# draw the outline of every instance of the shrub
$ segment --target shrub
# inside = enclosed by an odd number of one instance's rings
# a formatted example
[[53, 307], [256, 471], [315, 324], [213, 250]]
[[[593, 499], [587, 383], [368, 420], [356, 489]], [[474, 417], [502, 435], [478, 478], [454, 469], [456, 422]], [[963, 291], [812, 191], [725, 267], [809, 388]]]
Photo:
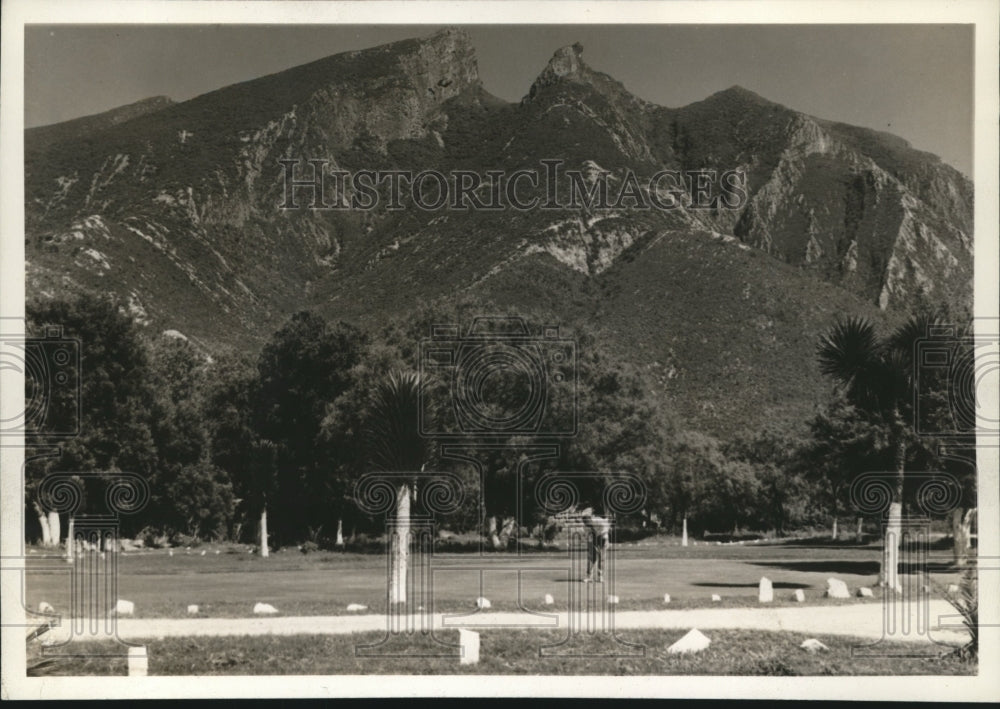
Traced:
[[946, 599], [961, 615], [963, 624], [970, 635], [970, 641], [962, 647], [955, 650], [955, 654], [963, 660], [974, 661], [978, 660], [978, 584], [976, 566], [969, 565], [964, 570], [958, 585], [959, 589], [957, 595], [947, 591], [944, 595]]

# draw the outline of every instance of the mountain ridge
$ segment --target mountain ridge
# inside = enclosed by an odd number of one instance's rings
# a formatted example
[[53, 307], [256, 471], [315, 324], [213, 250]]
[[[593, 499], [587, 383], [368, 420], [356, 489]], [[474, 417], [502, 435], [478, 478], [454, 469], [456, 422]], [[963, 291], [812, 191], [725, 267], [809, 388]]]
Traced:
[[[663, 394], [696, 420], [723, 431], [748, 412], [730, 402], [784, 391], [790, 404], [773, 404], [773, 416], [804, 417], [816, 404], [819, 386], [807, 347], [797, 346], [784, 389], [766, 370], [781, 340], [797, 336], [813, 341], [843, 308], [889, 324], [919, 298], [965, 300], [971, 283], [971, 184], [953, 169], [872, 131], [821, 121], [733, 86], [680, 109], [657, 106], [632, 95], [620, 82], [585, 65], [580, 44], [558, 49], [519, 102], [505, 102], [484, 90], [470, 37], [458, 29], [333, 56], [208, 93], [57, 144], [26, 135], [25, 163], [27, 287], [35, 298], [75, 289], [114, 293], [149, 328], [179, 330], [209, 349], [256, 346], [292, 312], [305, 308], [372, 327], [420, 303], [468, 292], [510, 306], [542, 293], [553, 313], [597, 323], [623, 351], [665, 359], [671, 331], [705, 327], [705, 344], [682, 348], [672, 365], [698, 386], [671, 379]], [[601, 179], [617, 191], [632, 173], [645, 200], [655, 192], [649, 181], [661, 170], [745, 173], [747, 199], [738, 209], [681, 207], [670, 210], [561, 205], [553, 209], [485, 211], [462, 209], [387, 209], [388, 193], [382, 185], [379, 206], [369, 210], [281, 209], [286, 197], [281, 160], [294, 160], [301, 180], [309, 159], [324, 160], [329, 169], [488, 171], [540, 170], [544, 158], [560, 159], [564, 170], [578, 170], [589, 187]], [[727, 302], [702, 286], [713, 278], [740, 279], [744, 272], [752, 300], [733, 290]], [[756, 342], [768, 321], [788, 323], [767, 347], [726, 346], [730, 338]], [[723, 391], [695, 371], [740, 372]], [[628, 292], [630, 278], [643, 282], [642, 301], [608, 294]], [[663, 314], [663, 331], [650, 340], [650, 312]], [[525, 187], [522, 197], [546, 199], [544, 185]], [[709, 387], [711, 409], [697, 406], [698, 387]], [[796, 305], [796, 315], [780, 304], [782, 293]]]

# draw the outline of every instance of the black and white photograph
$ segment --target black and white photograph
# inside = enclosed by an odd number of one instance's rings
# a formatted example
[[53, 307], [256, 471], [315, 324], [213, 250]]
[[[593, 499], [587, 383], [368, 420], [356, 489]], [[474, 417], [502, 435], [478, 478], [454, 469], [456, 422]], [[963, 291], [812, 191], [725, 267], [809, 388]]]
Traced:
[[987, 668], [1000, 659], [998, 216], [997, 8], [972, 0], [952, 3], [515, 3], [3, 3], [0, 343], [4, 698], [447, 696], [688, 697], [998, 700], [1000, 681]]

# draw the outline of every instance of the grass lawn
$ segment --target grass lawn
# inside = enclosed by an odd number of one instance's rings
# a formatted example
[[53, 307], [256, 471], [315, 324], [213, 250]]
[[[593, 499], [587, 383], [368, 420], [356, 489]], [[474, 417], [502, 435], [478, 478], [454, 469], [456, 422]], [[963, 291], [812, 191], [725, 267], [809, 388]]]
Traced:
[[[279, 551], [265, 560], [236, 547], [206, 545], [192, 550], [152, 550], [119, 555], [118, 597], [135, 602], [135, 617], [185, 617], [188, 604], [198, 604], [203, 617], [247, 617], [256, 602], [272, 603], [282, 615], [343, 615], [349, 603], [361, 603], [374, 613], [384, 612], [387, 570], [385, 555], [321, 552], [304, 555], [294, 549]], [[620, 597], [619, 610], [757, 605], [757, 586], [762, 575], [773, 580], [776, 605], [793, 604], [792, 591], [802, 589], [808, 603], [860, 603], [866, 600], [833, 601], [822, 597], [827, 578], [834, 576], [846, 582], [852, 591], [860, 586], [872, 587], [878, 600], [877, 577], [880, 553], [878, 545], [829, 545], [792, 542], [746, 545], [700, 545], [685, 548], [664, 541], [616, 545], [614, 553], [614, 593]], [[577, 583], [583, 568], [570, 569], [567, 552], [435, 554], [431, 579], [434, 611], [468, 610], [480, 594], [491, 600], [494, 610], [537, 609], [566, 609], [571, 585]], [[34, 610], [44, 600], [61, 613], [69, 609], [71, 564], [43, 559], [41, 549], [29, 557], [24, 596], [27, 609]], [[939, 586], [958, 581], [944, 562], [950, 557], [941, 550], [941, 563], [932, 557], [933, 582]], [[553, 595], [554, 606], [543, 605], [545, 594]], [[663, 606], [663, 594], [671, 594], [671, 605]], [[720, 603], [711, 602], [712, 593], [723, 597]]]
[[[975, 675], [978, 664], [947, 655], [916, 657], [914, 645], [883, 644], [887, 655], [894, 651], [911, 655], [904, 657], [853, 657], [852, 648], [870, 642], [841, 636], [818, 636], [830, 649], [813, 654], [798, 647], [807, 635], [743, 630], [710, 630], [705, 633], [713, 643], [705, 651], [691, 655], [671, 655], [665, 650], [686, 632], [681, 630], [623, 630], [622, 639], [645, 648], [643, 653], [627, 657], [593, 656], [608, 648], [593, 635], [572, 649], [582, 657], [540, 657], [540, 646], [559, 644], [565, 637], [556, 631], [500, 629], [481, 632], [481, 663], [462, 667], [456, 657], [430, 657], [425, 654], [458, 651], [420, 636], [406, 647], [411, 654], [406, 657], [359, 657], [354, 646], [376, 643], [383, 636], [373, 633], [337, 636], [283, 636], [170, 638], [146, 641], [150, 675], [229, 675], [438, 674], [616, 675]], [[61, 661], [48, 670], [50, 675], [126, 675], [125, 647], [79, 643], [79, 656]], [[436, 636], [442, 644], [458, 643], [458, 631], [447, 630]], [[118, 656], [85, 656], [100, 650]]]

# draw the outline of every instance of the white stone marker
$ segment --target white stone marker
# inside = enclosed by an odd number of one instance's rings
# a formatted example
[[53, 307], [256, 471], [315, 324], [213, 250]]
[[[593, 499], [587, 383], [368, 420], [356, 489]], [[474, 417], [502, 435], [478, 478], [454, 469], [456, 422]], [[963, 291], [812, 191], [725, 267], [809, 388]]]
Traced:
[[793, 597], [796, 602], [804, 602], [805, 600], [804, 591], [801, 589], [796, 589], [793, 594]]
[[491, 602], [487, 599], [483, 597], [478, 597], [476, 600], [476, 604], [477, 608], [484, 609], [491, 608]]
[[48, 603], [44, 601], [40, 601], [38, 608], [38, 612], [42, 614], [54, 614], [55, 612], [54, 608]]
[[123, 599], [118, 599], [116, 605], [115, 611], [116, 615], [121, 616], [126, 615], [131, 617], [134, 613], [134, 603]]
[[670, 594], [664, 594], [663, 598], [663, 602], [666, 604], [670, 603], [671, 599]]
[[205, 556], [206, 555], [206, 551], [204, 550], [202, 550], [200, 554], [201, 556]]
[[552, 595], [550, 594], [546, 594], [544, 598], [544, 603], [547, 605], [553, 605], [554, 603], [554, 599]]
[[825, 593], [826, 597], [843, 599], [850, 598], [850, 593], [846, 583], [838, 579], [830, 577], [827, 581], [828, 586]]
[[367, 610], [368, 607], [365, 605], [354, 603], [352, 603], [347, 605], [347, 611], [354, 612]]
[[619, 599], [617, 595], [609, 595], [607, 599], [607, 603], [614, 605], [619, 603]]
[[698, 652], [707, 648], [711, 640], [697, 629], [693, 629], [686, 634], [667, 649], [667, 652], [671, 654], [678, 654]]
[[479, 633], [463, 629], [459, 629], [459, 635], [461, 651], [460, 665], [476, 664], [479, 662], [480, 650], [480, 637]]
[[717, 594], [712, 594], [711, 599], [714, 602], [721, 602], [721, 598], [722, 597]]
[[168, 550], [168, 556], [172, 557], [174, 555], [174, 551], [171, 549], [172, 550]]
[[858, 597], [873, 597], [873, 593], [872, 588], [860, 587], [857, 592]]
[[771, 580], [766, 577], [762, 577], [759, 583], [759, 602], [764, 603], [769, 603], [774, 600], [773, 585]]
[[199, 605], [195, 604], [191, 604], [187, 606], [187, 613], [190, 615], [194, 615], [199, 613]]
[[802, 643], [800, 647], [812, 653], [819, 651], [824, 651], [829, 650], [827, 646], [818, 640], [813, 638], [809, 638]]
[[128, 648], [128, 676], [133, 677], [143, 677], [147, 676], [148, 670], [148, 660], [147, 651], [145, 646], [139, 646]]
[[254, 607], [252, 611], [256, 614], [274, 614], [279, 612], [275, 607], [270, 604], [257, 602]]

